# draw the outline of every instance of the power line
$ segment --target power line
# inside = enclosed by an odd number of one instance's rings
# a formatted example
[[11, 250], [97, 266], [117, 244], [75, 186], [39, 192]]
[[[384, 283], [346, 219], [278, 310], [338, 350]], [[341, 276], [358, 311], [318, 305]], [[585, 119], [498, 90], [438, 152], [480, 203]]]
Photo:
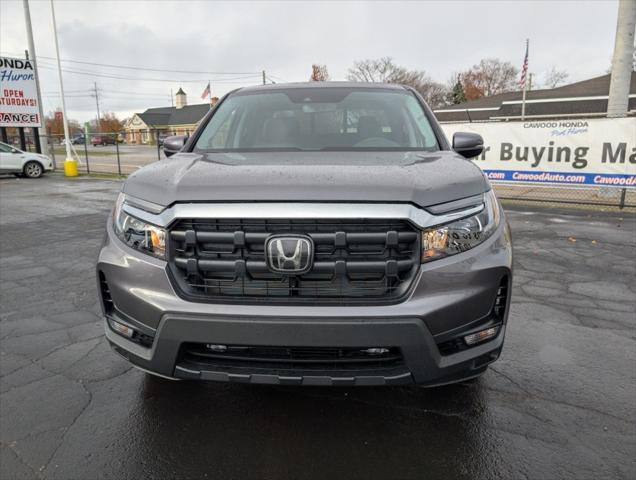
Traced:
[[[81, 89], [79, 90], [65, 90], [65, 93], [85, 93], [90, 92], [93, 90], [91, 89]], [[43, 91], [42, 93], [46, 95], [59, 95], [60, 93], [56, 91]]]
[[[61, 59], [62, 62], [106, 67], [111, 68], [159, 72], [174, 72], [192, 74], [221, 75], [247, 75], [260, 74], [260, 72], [222, 72], [200, 71], [192, 71], [176, 69], [149, 67], [138, 67], [121, 65], [100, 63], [75, 60]], [[40, 58], [53, 59], [50, 57], [40, 56]]]
[[[178, 69], [174, 69], [158, 67], [146, 67], [122, 65], [102, 63], [65, 59], [60, 59], [61, 62], [105, 67], [112, 68], [133, 70], [142, 71], [165, 72], [174, 72], [190, 74], [221, 75], [260, 75], [261, 71], [237, 72], [204, 71], [193, 71]], [[21, 57], [23, 54], [11, 54], [7, 52], [2, 52], [2, 54], [11, 57]], [[38, 57], [42, 59], [55, 60], [55, 58], [46, 56], [39, 55]]]
[[[103, 92], [102, 96], [106, 96], [108, 97], [113, 96], [110, 94], [115, 94], [116, 96], [123, 95], [127, 95], [143, 97], [153, 97], [157, 98], [160, 97], [164, 97], [168, 95], [167, 91], [165, 92], [136, 92], [113, 90], [106, 89], [100, 88], [100, 92]], [[78, 90], [64, 91], [73, 94], [78, 94], [75, 96], [90, 96], [94, 93], [94, 89], [81, 89], [83, 90]], [[47, 91], [42, 94], [54, 96], [58, 96], [61, 94], [59, 92], [51, 91]], [[69, 95], [65, 95], [68, 97]]]
[[269, 74], [267, 75], [270, 80], [273, 79], [279, 82], [289, 83], [290, 82], [278, 76], [273, 75]]
[[[120, 69], [138, 71], [166, 72], [190, 74], [219, 75], [243, 75], [239, 77], [208, 79], [210, 78], [189, 80], [181, 79], [164, 79], [123, 76], [112, 73], [105, 73], [88, 70], [80, 70], [75, 67], [70, 68], [66, 67], [62, 69], [64, 72], [82, 75], [87, 75], [122, 80], [131, 80], [182, 83], [195, 83], [208, 81], [212, 80], [214, 83], [227, 84], [231, 84], [246, 83], [237, 81], [251, 79], [262, 75], [262, 72], [221, 72], [185, 70], [153, 67], [136, 67], [132, 66], [83, 61], [66, 59], [60, 59], [60, 62]], [[267, 78], [274, 83], [279, 82], [283, 82], [287, 83], [287, 80], [271, 74], [267, 74]], [[51, 70], [54, 66], [40, 61], [42, 67]], [[39, 59], [55, 60], [54, 58], [40, 55]], [[3, 55], [20, 57], [22, 55], [10, 54], [3, 51]]]
[[125, 95], [146, 96], [164, 96], [168, 95], [168, 92], [134, 92], [126, 91], [112, 90], [108, 90], [102, 89], [102, 91], [108, 94], [108, 93], [112, 93]]
[[[198, 83], [210, 81], [210, 79], [194, 79], [190, 80], [186, 79], [170, 79], [150, 78], [114, 75], [92, 71], [70, 69], [66, 68], [62, 68], [63, 72], [97, 77], [122, 80], [143, 81], [149, 81], [173, 83]], [[238, 80], [254, 79], [260, 76], [260, 74], [253, 74], [247, 76], [227, 78], [223, 78], [211, 79], [211, 81], [218, 84], [246, 83]], [[40, 64], [41, 68], [52, 70], [55, 68], [46, 64]]]
[[[93, 95], [88, 93], [86, 94], [65, 94], [66, 99], [67, 98], [84, 98], [93, 97]], [[60, 93], [45, 93], [44, 96], [51, 97], [60, 97]]]
[[[128, 65], [119, 65], [111, 63], [88, 62], [81, 60], [73, 60], [61, 58], [60, 61], [66, 63], [74, 63], [84, 65], [90, 65], [98, 67], [115, 68], [126, 70], [132, 70], [152, 72], [164, 72], [206, 75], [245, 75], [241, 77], [212, 79], [216, 83], [242, 83], [229, 80], [240, 80], [247, 79], [262, 75], [262, 72], [212, 72], [201, 70], [186, 70], [152, 67], [135, 67]], [[210, 78], [191, 80], [178, 80], [151, 78], [125, 77], [109, 73], [104, 73], [87, 70], [71, 70], [71, 68], [63, 68], [62, 71], [69, 73], [75, 73], [81, 75], [91, 75], [120, 80], [140, 80], [152, 82], [207, 82]], [[267, 78], [273, 82], [283, 82], [288, 83], [288, 81], [276, 75], [267, 74]], [[23, 54], [11, 54], [3, 51], [2, 54], [11, 57], [21, 57]], [[44, 55], [37, 56], [42, 59], [55, 60], [55, 57], [48, 57]], [[51, 65], [41, 64], [46, 68]]]

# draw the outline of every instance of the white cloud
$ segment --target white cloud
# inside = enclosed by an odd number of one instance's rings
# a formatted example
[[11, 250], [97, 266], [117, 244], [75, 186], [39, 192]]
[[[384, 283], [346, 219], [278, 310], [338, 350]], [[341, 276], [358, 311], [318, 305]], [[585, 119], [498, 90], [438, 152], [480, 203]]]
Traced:
[[[95, 101], [88, 93], [95, 80], [102, 92], [102, 110], [126, 114], [150, 107], [170, 104], [170, 89], [185, 88], [191, 103], [197, 103], [210, 75], [187, 74], [182, 71], [254, 72], [254, 76], [231, 83], [212, 82], [213, 94], [220, 95], [240, 85], [259, 82], [258, 72], [264, 68], [272, 77], [289, 81], [305, 81], [309, 76], [311, 63], [326, 63], [333, 79], [344, 79], [348, 67], [356, 60], [390, 55], [399, 63], [411, 68], [424, 69], [436, 80], [445, 82], [452, 73], [468, 67], [484, 57], [498, 57], [521, 65], [525, 38], [531, 38], [530, 71], [540, 76], [553, 65], [570, 73], [570, 82], [604, 74], [609, 65], [613, 48], [617, 6], [616, 2], [374, 2], [164, 2], [56, 1], [56, 12], [62, 58], [100, 63], [171, 68], [178, 72], [144, 72], [65, 63], [67, 69], [130, 77], [174, 79], [174, 82], [110, 79], [68, 72], [64, 74], [70, 116], [85, 121], [95, 116]], [[0, 51], [4, 54], [20, 54], [27, 47], [22, 2], [2, 0], [0, 4]], [[54, 57], [49, 1], [30, 1], [37, 55]], [[59, 104], [58, 87], [53, 61], [42, 59], [43, 68], [41, 72], [45, 110], [53, 109]]]

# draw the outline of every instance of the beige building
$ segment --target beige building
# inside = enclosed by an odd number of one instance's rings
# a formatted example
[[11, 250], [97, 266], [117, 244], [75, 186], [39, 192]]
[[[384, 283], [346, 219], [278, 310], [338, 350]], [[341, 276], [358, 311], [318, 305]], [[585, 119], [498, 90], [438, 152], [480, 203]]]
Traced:
[[[204, 116], [209, 112], [211, 105], [207, 103], [203, 104], [187, 105], [187, 94], [180, 87], [175, 96], [175, 107], [161, 107], [148, 109], [142, 113], [136, 113], [126, 122], [124, 127], [127, 143], [136, 144], [144, 144], [155, 143], [158, 133], [172, 135], [190, 135]], [[213, 96], [212, 105], [216, 103], [217, 98]]]

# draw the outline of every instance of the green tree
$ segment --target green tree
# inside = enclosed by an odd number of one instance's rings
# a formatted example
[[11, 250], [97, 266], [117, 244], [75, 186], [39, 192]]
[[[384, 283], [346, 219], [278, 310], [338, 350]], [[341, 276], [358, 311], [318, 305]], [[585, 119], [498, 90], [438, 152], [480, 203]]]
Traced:
[[457, 80], [452, 89], [451, 94], [451, 103], [455, 105], [466, 102], [466, 97], [460, 75], [458, 75]]

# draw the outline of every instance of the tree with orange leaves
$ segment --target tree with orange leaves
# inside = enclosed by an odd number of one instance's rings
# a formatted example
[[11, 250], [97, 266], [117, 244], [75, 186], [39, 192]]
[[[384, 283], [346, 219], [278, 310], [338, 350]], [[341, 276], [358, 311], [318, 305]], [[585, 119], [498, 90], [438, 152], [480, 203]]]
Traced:
[[[47, 131], [49, 135], [64, 135], [63, 116], [62, 112], [58, 110], [59, 111], [53, 112], [49, 112], [45, 117], [45, 126]], [[74, 133], [78, 131], [81, 131], [81, 127], [78, 121], [70, 119], [68, 120], [70, 133]]]
[[494, 58], [483, 59], [468, 70], [461, 74], [462, 82], [465, 96], [467, 100], [474, 100], [486, 96], [490, 96], [517, 89], [516, 79], [518, 71], [510, 62], [504, 61]]
[[117, 133], [123, 131], [123, 123], [118, 119], [113, 112], [103, 114], [100, 120], [99, 131], [103, 133]]
[[329, 76], [326, 65], [312, 64], [312, 73], [310, 77], [310, 81], [328, 81], [330, 77]]

